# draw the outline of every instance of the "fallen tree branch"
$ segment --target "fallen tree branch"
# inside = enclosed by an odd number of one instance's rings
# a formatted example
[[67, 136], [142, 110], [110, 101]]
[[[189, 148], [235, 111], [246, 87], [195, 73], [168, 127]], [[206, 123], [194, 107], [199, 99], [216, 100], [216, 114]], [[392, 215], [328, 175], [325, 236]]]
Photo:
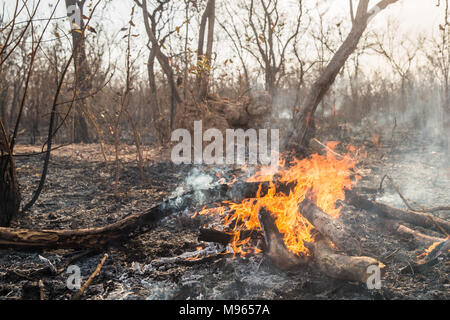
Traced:
[[346, 190], [346, 203], [354, 206], [380, 215], [387, 218], [404, 221], [408, 223], [426, 228], [435, 228], [435, 223], [439, 224], [448, 234], [450, 231], [450, 222], [436, 217], [430, 218], [428, 214], [417, 212], [404, 210], [370, 200], [359, 195], [355, 192], [350, 190]]
[[402, 236], [407, 239], [414, 239], [417, 244], [421, 246], [425, 247], [429, 246], [434, 243], [439, 242], [445, 241], [445, 239], [429, 236], [412, 229], [400, 224], [396, 224], [394, 227], [394, 231], [398, 234]]
[[63, 230], [39, 230], [8, 228], [0, 227], [0, 246], [24, 248], [100, 248], [112, 244], [126, 240], [133, 231], [140, 232], [146, 227], [153, 227], [162, 219], [176, 212], [181, 212], [186, 209], [194, 210], [199, 209], [206, 204], [212, 204], [226, 199], [241, 200], [251, 195], [255, 195], [258, 189], [258, 184], [236, 183], [231, 185], [223, 184], [207, 189], [190, 191], [181, 196], [169, 199], [157, 205], [142, 213], [132, 214], [116, 222], [103, 227], [85, 229]]
[[[230, 233], [224, 231], [220, 231], [215, 229], [211, 229], [201, 228], [198, 239], [199, 241], [210, 242], [218, 243], [225, 246], [232, 242], [234, 235]], [[241, 240], [245, 240], [249, 238], [263, 238], [259, 231], [252, 230], [245, 230], [240, 232], [239, 239]]]

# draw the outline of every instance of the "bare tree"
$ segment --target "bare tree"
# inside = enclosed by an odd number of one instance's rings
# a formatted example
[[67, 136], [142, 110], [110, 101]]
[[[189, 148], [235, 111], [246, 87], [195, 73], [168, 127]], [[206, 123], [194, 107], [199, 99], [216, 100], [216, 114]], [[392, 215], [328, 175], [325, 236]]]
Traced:
[[248, 24], [250, 29], [246, 34], [247, 42], [255, 42], [257, 49], [257, 54], [250, 45], [246, 47], [247, 51], [256, 59], [259, 65], [263, 68], [265, 75], [265, 88], [273, 98], [276, 95], [277, 89], [282, 78], [285, 74], [285, 67], [287, 51], [291, 43], [294, 43], [300, 32], [303, 13], [303, 0], [298, 0], [298, 13], [292, 31], [288, 32], [285, 27], [286, 22], [280, 11], [278, 0], [259, 0], [262, 10], [261, 14], [255, 4], [255, 0], [251, 0], [249, 4], [244, 4], [248, 13]]
[[[170, 88], [171, 101], [170, 116], [170, 128], [173, 129], [174, 125], [175, 115], [177, 108], [177, 104], [183, 101], [177, 87], [173, 69], [170, 64], [168, 56], [163, 53], [161, 49], [162, 40], [159, 40], [155, 34], [156, 26], [156, 21], [153, 15], [148, 11], [147, 0], [143, 0], [142, 3], [137, 0], [135, 0], [135, 3], [142, 8], [144, 23], [147, 35], [151, 44], [150, 59], [157, 59], [163, 71], [167, 78]], [[163, 10], [163, 6], [171, 0], [160, 1], [161, 9], [157, 9], [154, 13]], [[150, 60], [151, 68], [154, 68], [154, 60]], [[152, 78], [152, 69], [150, 69], [149, 74]]]
[[[442, 114], [442, 125], [441, 123], [442, 133], [441, 137], [448, 158], [450, 155], [450, 33], [449, 10], [449, 4], [448, 0], [445, 0], [445, 3], [444, 23], [439, 25], [439, 37], [432, 39], [429, 48], [429, 52], [427, 55], [428, 60], [437, 72], [438, 77], [441, 81], [442, 100], [441, 104]], [[438, 5], [441, 5], [440, 0]]]
[[390, 5], [399, 0], [381, 0], [373, 8], [369, 9], [369, 0], [360, 0], [357, 9], [351, 30], [345, 40], [336, 52], [333, 57], [319, 77], [313, 84], [309, 92], [304, 101], [302, 111], [295, 114], [293, 121], [293, 127], [283, 142], [284, 147], [289, 149], [292, 148], [300, 152], [304, 153], [309, 144], [309, 140], [313, 137], [315, 129], [314, 115], [318, 105], [334, 81], [350, 55], [354, 52], [370, 20], [378, 13]]
[[[87, 96], [92, 87], [91, 80], [91, 73], [86, 54], [85, 34], [80, 31], [84, 29], [84, 5], [87, 0], [65, 0], [67, 10], [69, 17], [78, 17], [79, 26], [74, 20], [72, 23], [72, 37], [74, 56], [75, 75], [78, 98], [81, 97]], [[78, 108], [75, 108], [74, 125], [74, 143], [82, 142], [87, 143], [92, 141], [89, 134], [88, 125], [83, 113], [87, 108], [86, 99], [80, 99], [76, 102], [78, 103]]]
[[398, 24], [392, 21], [388, 21], [387, 31], [382, 36], [378, 33], [374, 33], [375, 44], [372, 48], [373, 50], [385, 58], [391, 66], [395, 74], [399, 75], [400, 81], [400, 115], [404, 115], [408, 104], [407, 97], [407, 85], [410, 80], [412, 66], [415, 59], [416, 59], [420, 44], [414, 44], [409, 38], [405, 37], [399, 40], [398, 28]]
[[[205, 99], [207, 95], [208, 91], [208, 85], [210, 73], [213, 47], [214, 36], [215, 16], [216, 4], [215, 0], [208, 0], [207, 4], [201, 19], [198, 43], [197, 55], [198, 65], [197, 80], [198, 96], [198, 100], [201, 101]], [[208, 24], [208, 29], [206, 47], [206, 51], [204, 51], [204, 47], [206, 27], [207, 22]]]

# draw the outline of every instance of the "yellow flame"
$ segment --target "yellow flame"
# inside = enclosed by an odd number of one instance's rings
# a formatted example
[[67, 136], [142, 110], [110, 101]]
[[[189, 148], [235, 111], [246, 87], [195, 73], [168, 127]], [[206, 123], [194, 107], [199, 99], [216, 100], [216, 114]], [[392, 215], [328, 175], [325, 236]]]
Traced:
[[[223, 228], [232, 229], [233, 239], [230, 245], [233, 254], [245, 255], [250, 252], [259, 252], [260, 250], [250, 245], [250, 238], [244, 239], [239, 238], [242, 230], [262, 230], [258, 218], [259, 207], [264, 207], [274, 215], [276, 224], [288, 249], [295, 254], [310, 254], [303, 242], [313, 242], [311, 233], [313, 226], [298, 211], [298, 204], [305, 199], [307, 192], [312, 191], [316, 201], [316, 205], [333, 218], [339, 218], [341, 207], [336, 208], [336, 201], [345, 199], [345, 189], [351, 189], [355, 182], [351, 180], [352, 170], [358, 162], [349, 156], [338, 157], [332, 151], [325, 155], [314, 154], [310, 158], [301, 160], [295, 159], [291, 162], [289, 167], [285, 168], [285, 160], [281, 159], [279, 165], [280, 169], [275, 171], [273, 167], [264, 167], [246, 181], [251, 182], [264, 182], [269, 181], [269, 188], [267, 194], [261, 196], [261, 184], [255, 198], [245, 199], [239, 203], [224, 201], [221, 207], [201, 210], [198, 214], [203, 215], [220, 215]], [[273, 181], [275, 177], [282, 183], [293, 183], [295, 187], [287, 194], [278, 192]], [[334, 142], [327, 145], [331, 150], [339, 143]], [[360, 176], [356, 176], [357, 181]]]

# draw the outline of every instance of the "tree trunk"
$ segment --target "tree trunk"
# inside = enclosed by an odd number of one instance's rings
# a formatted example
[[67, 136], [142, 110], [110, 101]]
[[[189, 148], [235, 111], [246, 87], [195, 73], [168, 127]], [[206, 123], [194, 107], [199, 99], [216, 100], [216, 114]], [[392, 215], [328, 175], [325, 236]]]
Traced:
[[[200, 28], [200, 32], [198, 46], [198, 61], [201, 62], [203, 58], [206, 58], [206, 62], [204, 66], [202, 63], [201, 71], [197, 80], [198, 90], [198, 100], [201, 101], [205, 99], [208, 93], [208, 86], [211, 64], [214, 35], [215, 15], [215, 0], [208, 0], [207, 6], [201, 20]], [[204, 55], [204, 42], [206, 27], [208, 21], [208, 31], [206, 48], [206, 52]]]
[[444, 95], [443, 114], [442, 135], [444, 151], [446, 153], [446, 157], [449, 158], [450, 156], [450, 97], [449, 82], [447, 78], [445, 81]]
[[176, 85], [174, 72], [168, 57], [161, 51], [160, 43], [156, 37], [154, 31], [150, 25], [149, 20], [150, 14], [147, 8], [147, 1], [145, 0], [142, 3], [142, 9], [144, 21], [146, 32], [151, 43], [152, 49], [163, 71], [167, 78], [168, 83], [170, 87], [171, 93], [171, 106], [170, 125], [171, 131], [174, 127], [174, 122], [177, 104], [183, 102], [182, 98], [181, 98]]
[[[91, 72], [87, 61], [85, 39], [84, 33], [80, 32], [84, 29], [84, 23], [82, 18], [83, 14], [83, 7], [86, 0], [79, 1], [73, 0], [66, 0], [66, 7], [70, 16], [77, 25], [71, 25], [72, 29], [72, 40], [74, 51], [74, 59], [76, 90], [77, 98], [87, 96], [91, 88]], [[77, 143], [82, 142], [87, 143], [91, 142], [87, 122], [82, 112], [87, 109], [86, 99], [81, 99], [77, 101], [78, 105], [76, 105], [74, 119], [74, 142]]]
[[[10, 225], [11, 219], [18, 214], [21, 199], [14, 162], [14, 160], [9, 152], [8, 140], [4, 133], [6, 133], [3, 129], [0, 133], [0, 226], [6, 227]], [[0, 125], [4, 130], [2, 122], [0, 118]]]

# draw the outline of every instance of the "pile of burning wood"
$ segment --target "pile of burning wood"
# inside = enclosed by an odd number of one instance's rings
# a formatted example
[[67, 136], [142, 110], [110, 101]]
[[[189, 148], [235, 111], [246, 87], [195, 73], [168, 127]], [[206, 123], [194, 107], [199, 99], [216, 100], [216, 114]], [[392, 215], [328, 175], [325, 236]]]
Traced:
[[[353, 155], [342, 156], [332, 151], [333, 145], [328, 145], [326, 155], [316, 154], [301, 160], [293, 159], [287, 166], [283, 160], [277, 168], [263, 168], [245, 181], [234, 179], [229, 183], [221, 183], [209, 188], [194, 190], [167, 200], [143, 213], [130, 215], [115, 223], [99, 228], [72, 230], [29, 230], [0, 227], [0, 245], [11, 247], [53, 247], [57, 248], [90, 247], [104, 247], [125, 240], [138, 232], [147, 231], [163, 218], [175, 213], [199, 210], [194, 216], [212, 216], [217, 218], [215, 226], [200, 229], [199, 240], [223, 244], [226, 252], [235, 256], [264, 253], [276, 267], [285, 270], [297, 269], [302, 266], [313, 264], [326, 275], [345, 280], [367, 282], [369, 266], [376, 266], [381, 272], [386, 268], [383, 263], [372, 257], [362, 256], [356, 230], [339, 219], [342, 205], [349, 205], [376, 214], [390, 222], [391, 228], [400, 236], [409, 238], [428, 249], [414, 267], [419, 268], [430, 263], [443, 253], [447, 253], [450, 247], [448, 238], [450, 223], [424, 212], [399, 209], [373, 201], [361, 195], [362, 191], [355, 186], [360, 177], [356, 168], [358, 162]], [[438, 228], [448, 239], [431, 237], [408, 228], [402, 222], [426, 228]], [[197, 256], [183, 255], [182, 260], [195, 260]], [[205, 257], [199, 250], [198, 257]], [[350, 147], [349, 152], [356, 151]], [[435, 208], [428, 211], [443, 209]]]

